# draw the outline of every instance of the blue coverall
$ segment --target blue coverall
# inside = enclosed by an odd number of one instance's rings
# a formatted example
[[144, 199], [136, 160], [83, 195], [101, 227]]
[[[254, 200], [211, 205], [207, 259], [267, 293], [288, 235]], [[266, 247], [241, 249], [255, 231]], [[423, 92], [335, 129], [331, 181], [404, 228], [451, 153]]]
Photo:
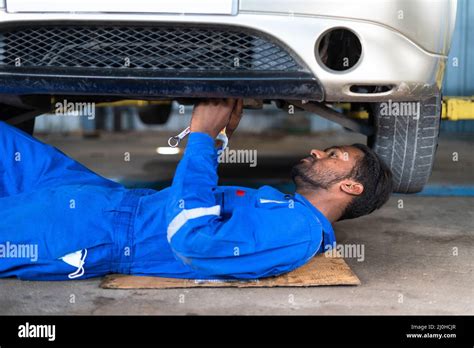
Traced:
[[[185, 154], [179, 164], [171, 187], [158, 191], [147, 189], [128, 189], [91, 171], [53, 147], [45, 144], [15, 128], [0, 121], [0, 277], [15, 277], [32, 280], [54, 280], [83, 279], [114, 273], [197, 279], [250, 279], [282, 274], [303, 265], [317, 253], [324, 252], [326, 246], [332, 246], [335, 241], [333, 230], [328, 220], [300, 194], [286, 195], [267, 185], [257, 189], [218, 186], [217, 166], [218, 162], [213, 138], [203, 133], [191, 133]], [[37, 257], [33, 259], [26, 251], [25, 246], [36, 247]], [[23, 247], [23, 255], [18, 251]]]

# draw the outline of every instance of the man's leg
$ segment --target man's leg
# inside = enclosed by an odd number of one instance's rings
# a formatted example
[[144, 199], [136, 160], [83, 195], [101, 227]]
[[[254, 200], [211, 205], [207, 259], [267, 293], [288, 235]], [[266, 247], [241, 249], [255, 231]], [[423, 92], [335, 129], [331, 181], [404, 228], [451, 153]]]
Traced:
[[[24, 279], [47, 280], [60, 280], [71, 279], [70, 275], [78, 275], [80, 279], [102, 275], [109, 272], [112, 260], [114, 224], [114, 208], [121, 200], [124, 191], [123, 187], [94, 173], [53, 147], [45, 144], [19, 130], [0, 121], [0, 278], [14, 276]], [[69, 257], [67, 263], [62, 257], [82, 250], [82, 254], [76, 259]], [[85, 263], [83, 267], [80, 262], [81, 258]]]
[[[65, 185], [57, 187], [44, 188], [25, 193], [0, 198], [0, 278], [14, 276], [21, 279], [42, 280], [68, 280], [76, 276], [80, 279], [103, 275], [111, 271], [115, 247], [116, 231], [116, 215], [126, 190], [105, 187], [97, 185]], [[68, 255], [68, 259], [62, 259]]]
[[120, 185], [104, 178], [88, 169], [84, 166], [70, 158], [57, 149], [49, 145], [43, 143], [18, 129], [0, 121], [0, 197], [10, 196], [34, 190], [45, 187], [54, 187], [67, 184], [85, 184], [115, 187]]
[[102, 245], [82, 250], [76, 262], [80, 262], [79, 258], [83, 258], [83, 264], [78, 265], [65, 262], [62, 258], [54, 259], [45, 259], [37, 257], [40, 252], [34, 244], [24, 245], [13, 245], [10, 241], [4, 245], [12, 249], [21, 250], [20, 256], [7, 256], [13, 252], [10, 251], [5, 259], [1, 260], [0, 267], [0, 278], [17, 278], [21, 280], [36, 280], [41, 281], [68, 280], [72, 280], [76, 279], [80, 280], [104, 276], [111, 273], [113, 249], [112, 245]]

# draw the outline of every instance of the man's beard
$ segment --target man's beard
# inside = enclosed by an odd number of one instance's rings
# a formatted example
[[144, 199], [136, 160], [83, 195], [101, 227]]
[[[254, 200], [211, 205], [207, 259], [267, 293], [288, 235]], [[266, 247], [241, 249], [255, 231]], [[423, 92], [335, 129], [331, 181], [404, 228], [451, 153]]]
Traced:
[[297, 191], [322, 189], [327, 190], [334, 184], [348, 177], [346, 176], [342, 176], [329, 170], [323, 168], [319, 168], [318, 164], [318, 160], [313, 157], [308, 157], [309, 162], [304, 162], [296, 164], [292, 169], [291, 174], [292, 179], [296, 186]]

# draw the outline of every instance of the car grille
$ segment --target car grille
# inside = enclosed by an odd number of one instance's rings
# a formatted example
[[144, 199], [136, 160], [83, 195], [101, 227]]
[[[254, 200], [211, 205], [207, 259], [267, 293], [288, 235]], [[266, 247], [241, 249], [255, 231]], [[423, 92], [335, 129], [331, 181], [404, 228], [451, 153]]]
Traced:
[[132, 69], [143, 69], [147, 71], [225, 71], [305, 71], [282, 46], [262, 34], [233, 28], [222, 27], [156, 26], [80, 26], [44, 26], [6, 29], [0, 30], [0, 67], [103, 69], [121, 70]]

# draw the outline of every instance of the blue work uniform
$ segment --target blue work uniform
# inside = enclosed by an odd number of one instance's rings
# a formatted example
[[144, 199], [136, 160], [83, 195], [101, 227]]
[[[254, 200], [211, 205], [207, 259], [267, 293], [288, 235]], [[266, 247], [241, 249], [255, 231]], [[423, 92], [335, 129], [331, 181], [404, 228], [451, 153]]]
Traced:
[[178, 166], [171, 187], [158, 191], [147, 189], [128, 189], [93, 172], [55, 148], [45, 144], [17, 129], [0, 121], [0, 277], [15, 277], [32, 280], [53, 280], [84, 279], [114, 273], [196, 279], [252, 279], [282, 274], [299, 267], [336, 242], [330, 222], [312, 204], [299, 194], [287, 195], [269, 186], [258, 189], [218, 186], [218, 154], [211, 137], [203, 133], [190, 133], [186, 151]]

